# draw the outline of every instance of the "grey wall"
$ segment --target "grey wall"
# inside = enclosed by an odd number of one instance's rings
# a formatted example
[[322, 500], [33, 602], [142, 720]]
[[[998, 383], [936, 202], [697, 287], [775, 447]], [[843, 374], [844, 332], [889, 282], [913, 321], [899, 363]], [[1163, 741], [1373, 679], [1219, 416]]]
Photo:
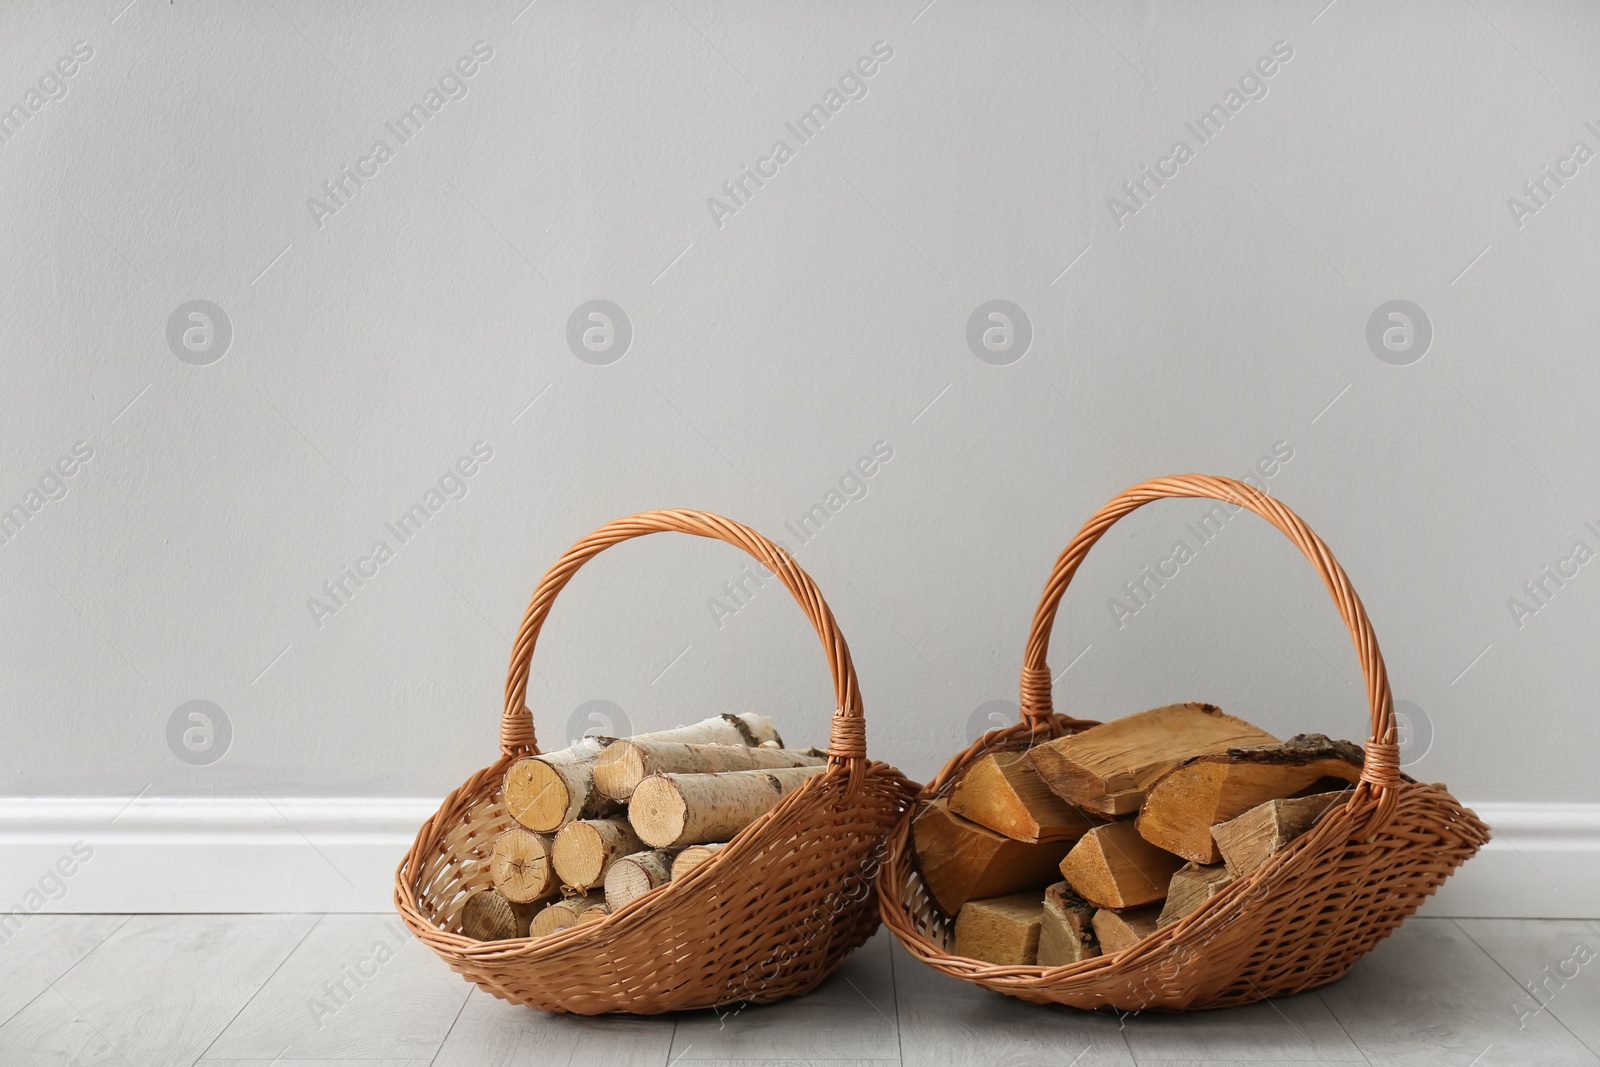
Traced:
[[[1600, 533], [1594, 340], [1600, 211], [1600, 11], [1581, 3], [985, 4], [962, 1], [787, 5], [672, 3], [186, 4], [109, 2], [0, 10], [0, 106], [14, 103], [0, 148], [1, 506], [21, 505], [0, 548], [1, 789], [22, 794], [430, 795], [491, 759], [510, 636], [542, 570], [590, 527], [645, 507], [690, 506], [725, 512], [784, 540], [829, 596], [860, 664], [873, 754], [926, 777], [1014, 692], [1029, 617], [1054, 555], [1100, 502], [1143, 476], [1190, 470], [1240, 475], [1277, 453], [1268, 484], [1331, 543], [1366, 599], [1410, 720], [1409, 771], [1476, 800], [1600, 800], [1593, 772]], [[1244, 515], [1200, 547], [1190, 502], [1146, 508], [1109, 534], [1069, 592], [1053, 651], [1060, 707], [1103, 718], [1177, 699], [1208, 699], [1273, 729], [1365, 737], [1363, 695], [1350, 643], [1312, 571], [1274, 530]], [[530, 699], [550, 740], [601, 722], [644, 729], [735, 708], [774, 713], [792, 740], [823, 743], [832, 702], [821, 655], [799, 612], [774, 584], [729, 616], [709, 604], [745, 564], [730, 547], [657, 536], [604, 554], [563, 595], [538, 650]], [[568, 345], [569, 318], [598, 298], [622, 308], [632, 340], [599, 353]], [[806, 544], [785, 531], [875, 448], [892, 453]], [[1111, 598], [1183, 539], [1195, 556], [1135, 614], [1116, 619]], [[991, 299], [1013, 302], [1031, 325], [998, 354], [968, 345], [969, 317]], [[408, 544], [386, 529], [476, 446], [480, 459]], [[876, 48], [880, 57], [806, 144], [787, 128]], [[341, 607], [321, 590], [383, 540], [393, 553]], [[1411, 341], [1378, 342], [1392, 300], [1410, 301]], [[721, 189], [748, 166], [771, 174], [736, 202]], [[405, 142], [387, 126], [417, 101], [429, 117]], [[1535, 601], [1522, 591], [1547, 565], [1570, 574]], [[1121, 189], [1147, 166], [1171, 175], [1134, 199]], [[371, 175], [334, 201], [322, 190], [350, 167]], [[1203, 142], [1189, 127], [1214, 104], [1227, 120]], [[184, 704], [213, 703], [209, 740]]]

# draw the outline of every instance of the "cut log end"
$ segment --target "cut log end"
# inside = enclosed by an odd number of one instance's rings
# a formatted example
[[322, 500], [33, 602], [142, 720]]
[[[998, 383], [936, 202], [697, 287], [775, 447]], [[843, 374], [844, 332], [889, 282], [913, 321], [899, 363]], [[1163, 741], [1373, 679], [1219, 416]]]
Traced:
[[560, 882], [570, 889], [585, 890], [603, 885], [606, 872], [616, 859], [641, 850], [643, 845], [627, 822], [621, 819], [579, 820], [568, 824], [555, 836], [551, 849], [551, 858]]
[[537, 757], [519, 759], [506, 773], [503, 790], [504, 801], [511, 817], [525, 827], [540, 832], [552, 832], [558, 829], [566, 819], [573, 798], [567, 784], [555, 768]]
[[1032, 965], [1036, 962], [1044, 903], [1039, 893], [1023, 893], [1003, 897], [969, 901], [960, 910], [955, 923], [955, 951], [957, 955], [999, 965]]
[[589, 909], [605, 902], [597, 893], [566, 898], [556, 901], [537, 913], [530, 922], [529, 937], [542, 937], [578, 925], [584, 913]]
[[490, 875], [497, 891], [512, 903], [526, 903], [552, 896], [558, 888], [556, 874], [550, 859], [551, 841], [549, 837], [525, 829], [513, 828], [500, 835], [494, 843], [490, 864]]
[[627, 740], [619, 740], [607, 747], [597, 759], [593, 769], [594, 785], [602, 794], [613, 799], [625, 801], [630, 798], [634, 789], [646, 775], [644, 757], [637, 745]]
[[1181, 859], [1147, 842], [1131, 821], [1119, 821], [1095, 828], [1083, 837], [1060, 864], [1061, 874], [1084, 899], [1101, 908], [1126, 909], [1158, 901], [1166, 896], [1168, 880], [1184, 864]]
[[612, 865], [605, 878], [604, 899], [611, 912], [615, 912], [634, 900], [670, 881], [672, 858], [664, 851], [650, 850], [623, 857]]
[[462, 932], [468, 937], [481, 942], [515, 939], [527, 936], [531, 920], [538, 906], [511, 902], [495, 890], [480, 890], [470, 895], [463, 904], [461, 919]]
[[692, 871], [712, 858], [717, 852], [726, 847], [726, 843], [709, 843], [685, 848], [674, 858], [670, 876], [672, 881], [679, 881]]
[[1161, 904], [1153, 904], [1121, 912], [1104, 909], [1096, 911], [1093, 917], [1093, 927], [1104, 955], [1113, 955], [1133, 946], [1146, 937], [1156, 932]]
[[640, 839], [650, 845], [660, 847], [674, 844], [683, 835], [688, 815], [687, 803], [675, 784], [666, 777], [657, 776], [644, 779], [634, 790], [629, 804], [629, 820]]
[[1061, 882], [1049, 887], [1045, 892], [1036, 964], [1042, 967], [1055, 967], [1074, 964], [1101, 954], [1101, 949], [1093, 929], [1092, 920], [1095, 908], [1072, 891], [1068, 883]]

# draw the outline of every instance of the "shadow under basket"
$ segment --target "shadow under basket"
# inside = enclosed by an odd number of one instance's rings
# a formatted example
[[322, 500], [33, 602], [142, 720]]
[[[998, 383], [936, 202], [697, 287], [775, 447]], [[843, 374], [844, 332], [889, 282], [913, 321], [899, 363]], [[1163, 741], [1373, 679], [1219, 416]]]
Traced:
[[[816, 585], [787, 553], [747, 527], [709, 513], [673, 510], [644, 513], [603, 526], [571, 548], [539, 583], [515, 641], [501, 726], [501, 757], [453, 791], [422, 828], [396, 875], [395, 903], [410, 930], [459, 974], [498, 998], [539, 1008], [590, 1015], [612, 1012], [648, 1014], [740, 1003], [767, 1003], [811, 991], [876, 930], [879, 918], [871, 887], [890, 831], [905, 812], [916, 787], [890, 766], [867, 760], [859, 687], [847, 645]], [[687, 876], [644, 895], [603, 919], [542, 937], [480, 942], [463, 935], [459, 915], [469, 893], [491, 887], [489, 859], [496, 836], [515, 826], [500, 798], [503, 774], [515, 760], [538, 752], [525, 699], [532, 652], [553, 600], [582, 564], [611, 544], [663, 530], [723, 540], [745, 550], [780, 578], [809, 616], [823, 643], [837, 696], [826, 771], [809, 779]]]
[[1058, 558], [1034, 618], [1022, 671], [1022, 722], [990, 733], [953, 758], [921, 792], [921, 800], [945, 795], [973, 763], [988, 752], [1022, 750], [1095, 724], [1054, 713], [1046, 654], [1059, 601], [1088, 550], [1116, 520], [1149, 502], [1172, 497], [1209, 498], [1252, 511], [1273, 523], [1306, 554], [1330, 591], [1351, 633], [1365, 678], [1372, 722], [1360, 780], [1347, 798], [1286, 847], [1183, 918], [1122, 951], [1059, 967], [999, 966], [953, 954], [953, 919], [942, 913], [921, 880], [910, 843], [910, 814], [895, 828], [878, 884], [882, 920], [914, 957], [942, 972], [1027, 1001], [1093, 1008], [1178, 1011], [1240, 1005], [1315, 988], [1339, 978], [1425, 901], [1452, 872], [1488, 841], [1488, 827], [1441, 786], [1418, 783], [1401, 775], [1391, 694], [1381, 653], [1362, 603], [1326, 545], [1286, 506], [1244, 483], [1225, 478], [1189, 475], [1147, 481], [1115, 497], [1088, 522]]

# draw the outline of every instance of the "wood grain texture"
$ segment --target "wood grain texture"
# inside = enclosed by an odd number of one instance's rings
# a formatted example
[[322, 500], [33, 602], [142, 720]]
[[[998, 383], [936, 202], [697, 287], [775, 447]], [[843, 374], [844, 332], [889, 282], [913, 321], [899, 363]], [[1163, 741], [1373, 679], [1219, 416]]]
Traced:
[[1515, 1008], [1526, 1004], [1526, 993], [1515, 979], [1450, 919], [1409, 921], [1381, 944], [1343, 980], [1320, 990], [1320, 996], [1373, 1067], [1458, 1067], [1476, 1062], [1475, 1067], [1561, 1067], [1594, 1066], [1595, 1055], [1550, 1010], [1520, 1021]]
[[962, 777], [949, 797], [950, 810], [960, 816], [1012, 839], [1026, 842], [1075, 840], [1104, 819], [1067, 803], [1048, 789], [1040, 778], [1026, 752], [1000, 752], [987, 755], [975, 763]]
[[1071, 804], [1110, 815], [1127, 814], [1138, 811], [1148, 787], [1163, 774], [1194, 756], [1222, 753], [1231, 748], [1278, 743], [1276, 737], [1209, 704], [1190, 702], [1155, 708], [1101, 724], [1032, 748], [1028, 755], [1046, 786]]
[[[135, 916], [0, 1029], [0, 1063], [128, 1067], [190, 1067], [319, 921], [317, 916]], [[282, 1050], [281, 1041], [267, 1058]]]
[[27, 919], [0, 947], [0, 1022], [2, 1026], [126, 922], [129, 917], [114, 915], [66, 915], [40, 914]]
[[1266, 1060], [1290, 1063], [1324, 1062], [1363, 1063], [1362, 1055], [1315, 992], [1226, 1010], [1175, 1015], [1153, 1012], [1137, 1013], [1126, 1018], [1125, 1039], [1140, 1064], [1163, 1063], [1168, 1060], [1201, 1062]]
[[474, 987], [431, 1067], [533, 1067], [602, 1064], [613, 1067], [664, 1067], [673, 1033], [672, 1019], [659, 1017], [600, 1016], [590, 1017], [543, 1012], [499, 1000]]
[[919, 1067], [1006, 1067], [1035, 1064], [1069, 1065], [1077, 1058], [1075, 1067], [1135, 1067], [1113, 1013], [1085, 1013], [1038, 1006], [995, 994], [927, 968], [895, 943], [891, 957], [897, 1000], [895, 1017], [898, 1021], [902, 1063]]
[[1514, 979], [1524, 991], [1522, 999], [1513, 999], [1514, 1015], [1549, 1013], [1600, 1057], [1600, 922], [1575, 920], [1487, 920], [1457, 919], [1456, 925]]
[[350, 1058], [429, 1058], [438, 1050], [470, 989], [405, 932], [397, 916], [326, 916], [207, 1050], [208, 1057], [224, 1059], [269, 1059], [282, 1053], [286, 1058], [327, 1059]]
[[731, 1007], [721, 1015], [714, 1011], [687, 1014], [679, 1018], [670, 1058], [686, 1063], [701, 1060], [754, 1059], [899, 1060], [900, 1049], [894, 1028], [885, 1021], [893, 1016], [895, 1000], [887, 937], [881, 930], [849, 959], [814, 992], [804, 997], [741, 1010]]

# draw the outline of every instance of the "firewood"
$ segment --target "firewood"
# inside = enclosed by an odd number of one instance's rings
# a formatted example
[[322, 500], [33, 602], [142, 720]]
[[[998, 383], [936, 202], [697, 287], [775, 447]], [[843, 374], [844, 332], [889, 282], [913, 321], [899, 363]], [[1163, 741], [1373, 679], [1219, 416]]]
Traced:
[[615, 912], [633, 900], [670, 881], [672, 858], [668, 852], [657, 850], [645, 850], [619, 859], [611, 865], [605, 880], [604, 899], [610, 911]]
[[[595, 760], [611, 739], [586, 737], [559, 751], [520, 759], [507, 771], [503, 785], [504, 801], [513, 819], [538, 832], [552, 832], [574, 819], [604, 817], [621, 812], [621, 804], [594, 789], [593, 772]], [[714, 716], [695, 724], [637, 735], [635, 740], [756, 746], [767, 740], [780, 740], [770, 718], [752, 713]]]
[[610, 914], [609, 906], [605, 904], [598, 904], [590, 907], [581, 912], [578, 919], [578, 925], [601, 921]]
[[1105, 821], [1103, 817], [1088, 813], [1063, 801], [1046, 787], [1025, 752], [998, 752], [983, 756], [969, 768], [956, 785], [949, 799], [951, 812], [1019, 841], [1074, 841], [1093, 826]]
[[1291, 841], [1313, 825], [1324, 812], [1346, 800], [1349, 795], [1348, 789], [1293, 798], [1271, 800], [1211, 829], [1227, 870], [1237, 879], [1245, 877]]
[[521, 825], [538, 832], [552, 833], [573, 819], [602, 817], [621, 811], [621, 804], [596, 792], [593, 786], [593, 764], [605, 744], [597, 738], [585, 738], [565, 750], [519, 759], [505, 772], [502, 793], [508, 812]]
[[540, 937], [577, 925], [585, 911], [604, 902], [599, 893], [563, 898], [549, 905], [535, 915], [530, 924], [529, 937]]
[[1083, 836], [1060, 864], [1060, 872], [1081, 897], [1100, 908], [1130, 908], [1161, 900], [1166, 894], [1168, 880], [1184, 861], [1141, 838], [1133, 821], [1119, 821], [1095, 828]]
[[557, 876], [550, 858], [552, 837], [519, 828], [514, 828], [501, 834], [494, 842], [490, 864], [490, 875], [496, 889], [510, 902], [527, 903], [554, 895], [558, 887]]
[[1036, 963], [1042, 967], [1064, 966], [1100, 955], [1101, 950], [1091, 922], [1096, 909], [1072, 891], [1068, 882], [1059, 882], [1047, 888], [1044, 899]]
[[683, 878], [694, 869], [703, 864], [723, 848], [726, 847], [725, 843], [708, 843], [685, 848], [674, 858], [671, 869], [671, 881], [677, 881]]
[[1201, 865], [1191, 861], [1174, 873], [1168, 884], [1167, 897], [1158, 919], [1157, 927], [1164, 927], [1188, 915], [1236, 879], [1223, 865]]
[[1233, 747], [1277, 744], [1277, 738], [1208, 704], [1186, 703], [1160, 707], [1095, 726], [1033, 748], [1028, 754], [1048, 789], [1072, 804], [1105, 814], [1120, 815], [1137, 811], [1147, 789], [1159, 776], [1192, 756], [1222, 753]]
[[1140, 940], [1156, 931], [1160, 909], [1159, 903], [1119, 912], [1107, 909], [1097, 910], [1093, 917], [1093, 926], [1103, 954], [1113, 955], [1133, 946]]
[[945, 914], [953, 917], [968, 900], [1005, 895], [1027, 889], [1040, 889], [1060, 878], [1056, 867], [1071, 847], [1070, 841], [1042, 842], [1035, 844], [1016, 841], [953, 814], [944, 798], [925, 803], [913, 822], [911, 835], [918, 869], [931, 896]]
[[1302, 734], [1281, 745], [1230, 749], [1224, 754], [1203, 756], [1188, 761], [1164, 774], [1149, 788], [1138, 818], [1138, 830], [1148, 841], [1198, 864], [1217, 864], [1222, 859], [1211, 836], [1211, 828], [1267, 801], [1292, 796], [1328, 777], [1354, 784], [1362, 772], [1362, 750], [1348, 741], [1334, 741], [1321, 734]]
[[644, 846], [625, 819], [616, 818], [600, 820], [582, 820], [569, 823], [555, 835], [550, 852], [551, 859], [562, 884], [568, 888], [586, 890], [604, 885], [605, 873], [616, 859], [642, 850]]
[[481, 890], [473, 893], [464, 902], [461, 914], [462, 932], [468, 937], [478, 941], [495, 941], [526, 937], [531, 920], [539, 909], [537, 904], [513, 903], [494, 890]]
[[720, 744], [689, 744], [667, 741], [652, 741], [633, 738], [615, 740], [597, 757], [593, 771], [594, 786], [605, 796], [626, 801], [641, 780], [653, 773], [702, 773], [811, 766], [818, 766], [827, 763], [827, 757], [774, 747], [749, 747]]
[[770, 717], [752, 713], [714, 715], [694, 724], [633, 735], [631, 740], [646, 742], [665, 742], [755, 747], [770, 743], [780, 748], [784, 745]]
[[1036, 961], [1044, 903], [1038, 893], [1030, 892], [995, 898], [969, 901], [961, 907], [955, 923], [955, 955], [1001, 965], [1031, 965]]
[[821, 766], [699, 774], [657, 774], [643, 780], [634, 791], [629, 804], [629, 819], [640, 839], [651, 847], [662, 848], [726, 841], [778, 804], [785, 796], [825, 769]]

